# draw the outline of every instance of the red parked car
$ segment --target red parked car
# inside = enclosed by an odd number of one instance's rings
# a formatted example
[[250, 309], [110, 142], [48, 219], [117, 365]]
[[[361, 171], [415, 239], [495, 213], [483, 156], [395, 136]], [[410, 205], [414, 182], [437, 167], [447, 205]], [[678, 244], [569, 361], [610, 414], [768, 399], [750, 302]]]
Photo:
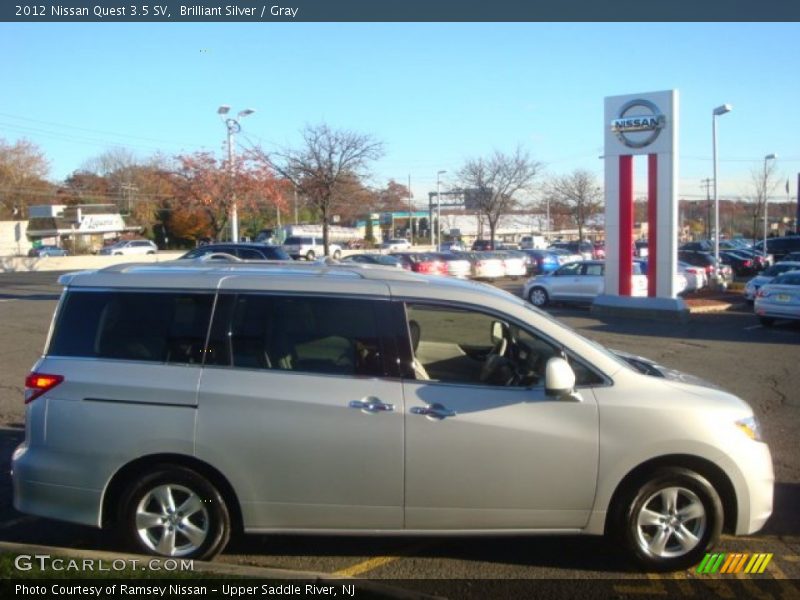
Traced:
[[435, 255], [424, 253], [392, 253], [400, 262], [404, 269], [419, 273], [437, 275], [447, 275], [447, 266], [445, 262], [437, 259]]

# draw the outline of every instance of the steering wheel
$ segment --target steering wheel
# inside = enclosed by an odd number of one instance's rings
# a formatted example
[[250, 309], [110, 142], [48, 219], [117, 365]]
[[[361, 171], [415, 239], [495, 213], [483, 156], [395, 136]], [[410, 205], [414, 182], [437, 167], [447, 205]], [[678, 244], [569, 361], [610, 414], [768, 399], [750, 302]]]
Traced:
[[509, 347], [509, 334], [507, 325], [502, 325], [502, 336], [495, 343], [493, 347], [487, 355], [482, 366], [480, 376], [480, 382], [491, 382], [495, 376], [503, 366], [509, 365], [510, 361], [505, 356]]

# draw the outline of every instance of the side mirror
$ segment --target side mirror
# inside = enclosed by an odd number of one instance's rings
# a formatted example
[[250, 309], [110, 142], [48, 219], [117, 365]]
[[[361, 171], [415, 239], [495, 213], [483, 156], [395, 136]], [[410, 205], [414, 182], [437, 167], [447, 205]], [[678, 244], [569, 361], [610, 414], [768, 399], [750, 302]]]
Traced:
[[545, 375], [545, 389], [547, 396], [558, 398], [573, 397], [576, 379], [574, 372], [569, 364], [565, 359], [558, 357], [554, 357], [547, 360]]

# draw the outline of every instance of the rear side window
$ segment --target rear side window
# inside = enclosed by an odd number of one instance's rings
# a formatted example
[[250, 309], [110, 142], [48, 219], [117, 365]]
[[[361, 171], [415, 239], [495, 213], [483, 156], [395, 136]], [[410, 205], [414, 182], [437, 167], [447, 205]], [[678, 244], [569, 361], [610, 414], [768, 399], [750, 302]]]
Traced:
[[212, 293], [105, 292], [69, 291], [62, 304], [49, 350], [50, 355], [58, 356], [146, 361], [165, 363], [200, 364], [203, 360], [204, 348], [214, 297]]
[[222, 295], [210, 338], [208, 364], [253, 369], [265, 369], [339, 375], [383, 376], [385, 371], [383, 345], [378, 328], [380, 303], [359, 299], [269, 295], [263, 294]]

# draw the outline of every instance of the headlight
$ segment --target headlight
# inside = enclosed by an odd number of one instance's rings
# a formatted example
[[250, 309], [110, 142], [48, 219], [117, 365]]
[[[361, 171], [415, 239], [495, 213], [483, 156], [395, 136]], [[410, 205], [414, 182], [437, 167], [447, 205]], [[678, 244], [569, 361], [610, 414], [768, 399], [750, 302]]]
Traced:
[[738, 420], [734, 424], [751, 439], [755, 441], [762, 441], [760, 425], [754, 415], [746, 418]]

